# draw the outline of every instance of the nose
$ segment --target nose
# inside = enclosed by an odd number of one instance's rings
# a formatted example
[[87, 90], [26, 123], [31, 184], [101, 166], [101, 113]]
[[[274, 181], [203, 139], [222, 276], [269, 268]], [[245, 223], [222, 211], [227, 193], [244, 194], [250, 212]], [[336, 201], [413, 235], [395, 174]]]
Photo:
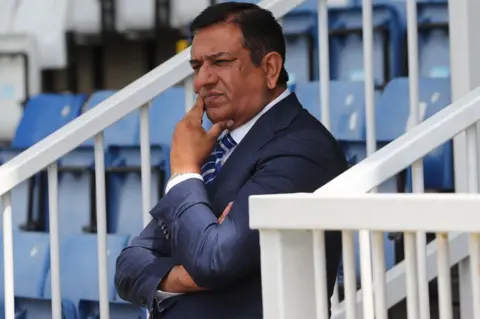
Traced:
[[218, 77], [214, 70], [211, 68], [205, 63], [198, 69], [194, 76], [194, 89], [197, 93], [198, 92], [203, 88], [208, 87], [214, 85], [218, 81]]

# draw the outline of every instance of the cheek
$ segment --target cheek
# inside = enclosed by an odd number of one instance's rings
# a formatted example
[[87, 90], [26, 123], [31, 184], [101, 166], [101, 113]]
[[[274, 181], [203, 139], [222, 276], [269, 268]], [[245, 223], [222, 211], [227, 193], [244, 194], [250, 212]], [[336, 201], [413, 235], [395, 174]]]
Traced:
[[221, 105], [223, 106], [207, 109], [206, 112], [207, 116], [212, 123], [227, 121], [233, 118], [234, 116], [234, 108], [229, 104], [228, 104]]

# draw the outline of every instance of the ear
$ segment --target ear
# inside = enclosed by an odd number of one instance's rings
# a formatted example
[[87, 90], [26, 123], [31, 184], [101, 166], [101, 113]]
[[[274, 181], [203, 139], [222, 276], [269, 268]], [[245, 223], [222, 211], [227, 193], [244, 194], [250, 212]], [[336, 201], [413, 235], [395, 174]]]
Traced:
[[280, 54], [276, 52], [270, 52], [265, 55], [262, 61], [262, 67], [266, 76], [266, 82], [269, 89], [275, 88], [283, 66], [283, 60]]

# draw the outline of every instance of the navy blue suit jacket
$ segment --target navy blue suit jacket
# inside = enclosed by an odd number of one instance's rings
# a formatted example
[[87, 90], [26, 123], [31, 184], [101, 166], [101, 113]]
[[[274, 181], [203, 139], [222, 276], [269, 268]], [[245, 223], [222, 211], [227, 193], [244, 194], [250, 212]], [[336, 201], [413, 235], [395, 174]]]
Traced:
[[[259, 233], [249, 228], [248, 199], [250, 195], [307, 192], [314, 191], [344, 171], [347, 167], [344, 154], [336, 141], [319, 121], [302, 108], [296, 96], [292, 93], [260, 117], [231, 155], [213, 182], [206, 187], [200, 179], [189, 179], [173, 187], [150, 212], [154, 219], [118, 258], [115, 279], [116, 287], [120, 296], [127, 301], [150, 308], [155, 318], [189, 319], [262, 318]], [[196, 283], [209, 291], [181, 295], [166, 300], [159, 304], [154, 296], [160, 281], [176, 265], [183, 265]], [[326, 232], [328, 292], [332, 294], [341, 252], [341, 236], [339, 232]], [[221, 225], [216, 221], [227, 205], [233, 201], [233, 205], [228, 216]]]

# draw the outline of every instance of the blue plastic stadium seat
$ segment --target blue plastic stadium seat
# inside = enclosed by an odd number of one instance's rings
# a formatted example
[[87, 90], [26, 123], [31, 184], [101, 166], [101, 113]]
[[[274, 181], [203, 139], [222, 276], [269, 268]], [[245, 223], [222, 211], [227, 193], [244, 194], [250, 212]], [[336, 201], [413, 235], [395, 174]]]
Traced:
[[23, 116], [18, 126], [12, 143], [12, 147], [17, 148], [27, 148], [38, 142], [79, 116], [82, 107], [86, 99], [86, 94], [41, 94], [31, 98], [27, 103]]
[[[45, 301], [43, 297], [44, 288], [46, 283], [46, 278], [50, 263], [49, 256], [49, 235], [45, 233], [31, 232], [20, 232], [14, 231], [14, 263], [15, 299], [17, 311], [16, 318], [37, 318], [42, 319], [51, 318], [51, 308], [50, 303]], [[4, 292], [4, 268], [3, 259], [4, 251], [3, 236], [0, 240], [0, 248], [2, 259], [0, 263], [1, 297], [3, 308]], [[75, 312], [72, 316], [68, 309], [68, 301], [64, 306], [65, 309], [64, 314], [66, 319], [76, 319]]]
[[[333, 7], [329, 8], [330, 56], [330, 74], [332, 80], [347, 81], [364, 81], [362, 26], [362, 8], [353, 1], [351, 5]], [[286, 67], [288, 72], [294, 75], [296, 82], [302, 82], [319, 79], [317, 9], [317, 1], [307, 0], [284, 17], [283, 24], [287, 47]], [[402, 75], [404, 71], [403, 52], [403, 37], [404, 31], [401, 23], [400, 14], [396, 6], [389, 3], [382, 3], [373, 5], [374, 45], [374, 61], [377, 62], [374, 69], [374, 76], [376, 84], [380, 87], [386, 83], [389, 79]]]
[[[329, 10], [330, 35], [331, 39], [330, 56], [331, 78], [335, 80], [352, 81], [364, 81], [362, 25], [362, 10], [361, 6], [352, 6], [345, 8], [334, 8]], [[382, 86], [392, 78], [402, 75], [403, 69], [403, 33], [399, 13], [395, 6], [385, 3], [383, 4], [375, 4], [373, 7], [373, 21], [374, 31], [373, 48], [375, 65], [374, 70], [374, 78], [376, 86]]]
[[[86, 98], [86, 94], [40, 94], [32, 97], [27, 102], [22, 116], [12, 141], [11, 147], [0, 149], [0, 165], [8, 161], [27, 148], [38, 142], [65, 125], [79, 116], [83, 104]], [[13, 227], [17, 230], [27, 222], [28, 205], [32, 204], [32, 217], [35, 219], [29, 221], [28, 229], [45, 226], [40, 224], [32, 225], [32, 222], [39, 222], [39, 214], [40, 196], [45, 197], [41, 190], [46, 192], [46, 178], [38, 174], [30, 179], [18, 185], [12, 192]], [[41, 207], [47, 212], [48, 206]]]
[[423, 2], [418, 4], [419, 49], [419, 64], [421, 77], [446, 78], [450, 78], [450, 54], [449, 33], [448, 2]]
[[[398, 78], [388, 84], [377, 106], [377, 138], [380, 143], [384, 145], [394, 140], [406, 132], [410, 126], [409, 121], [410, 112], [409, 107], [409, 89], [408, 78]], [[453, 190], [454, 175], [453, 175], [452, 142], [447, 142], [428, 154], [424, 159], [424, 180], [426, 189], [449, 191]], [[419, 78], [419, 104], [422, 119], [426, 119], [439, 111], [451, 103], [450, 86], [450, 79]], [[410, 191], [411, 187], [410, 178], [408, 178], [406, 191]]]
[[[94, 308], [98, 308], [99, 297], [98, 282], [98, 265], [97, 242], [97, 235], [85, 234], [79, 235], [64, 236], [61, 240], [60, 249], [61, 285], [62, 297], [68, 300], [76, 306], [79, 318], [86, 318], [92, 315], [89, 311]], [[122, 235], [107, 235], [107, 256], [109, 299], [110, 303], [115, 300], [116, 292], [114, 284], [114, 279], [116, 259], [121, 252], [126, 247], [128, 240], [128, 236]], [[50, 284], [51, 276], [50, 271], [47, 274], [47, 280], [45, 286], [45, 298], [51, 298], [51, 286]]]
[[[110, 302], [109, 308], [110, 312], [110, 317], [117, 319], [146, 319], [146, 310], [135, 306], [122, 300], [120, 301], [116, 301]], [[88, 313], [88, 316], [81, 316], [82, 319], [101, 319], [99, 313], [99, 304], [95, 303], [89, 303], [81, 301], [80, 304], [80, 308], [82, 313]]]
[[[139, 144], [141, 140], [137, 139], [129, 149], [123, 148], [123, 150], [111, 148], [116, 157], [111, 167], [126, 168], [125, 172], [118, 172], [109, 174], [109, 192], [112, 198], [110, 208], [117, 213], [110, 221], [110, 230], [115, 233], [137, 235], [143, 230], [141, 171], [141, 161]], [[169, 176], [169, 149], [175, 125], [185, 116], [185, 92], [183, 87], [172, 87], [155, 98], [152, 102], [149, 114], [151, 163], [153, 169], [151, 173], [151, 207], [155, 205], [163, 194], [166, 181]], [[128, 168], [134, 168], [136, 171], [128, 171]]]
[[[60, 228], [62, 234], [79, 234], [86, 230], [95, 232], [94, 218], [90, 214], [95, 211], [94, 154], [93, 149], [94, 143], [94, 139], [90, 139], [74, 150], [62, 158], [59, 162], [60, 167], [59, 194]], [[139, 111], [138, 109], [133, 112], [111, 126], [104, 130], [105, 162], [106, 168], [111, 167], [111, 163], [115, 161], [110, 150], [111, 147], [127, 147], [135, 144], [138, 139], [139, 119]], [[89, 99], [85, 107], [85, 113], [114, 94], [116, 91], [100, 91], [93, 94]], [[113, 218], [117, 212], [109, 210], [109, 221], [112, 214]], [[107, 197], [108, 195], [108, 178], [107, 176]], [[107, 207], [111, 208], [111, 203], [108, 202]], [[110, 196], [106, 201], [110, 201]]]
[[[331, 128], [330, 130], [337, 140], [341, 143], [343, 147], [350, 165], [354, 165], [365, 157], [364, 145], [365, 135], [365, 107], [364, 86], [363, 82], [330, 81], [330, 116]], [[320, 86], [319, 82], [308, 82], [310, 83], [298, 84], [295, 91], [301, 103], [312, 115], [321, 120]]]
[[291, 78], [297, 83], [303, 83], [313, 80], [313, 75], [312, 70], [316, 70], [316, 60], [312, 53], [317, 51], [318, 42], [317, 25], [317, 1], [313, 0], [307, 0], [293, 10], [286, 14], [282, 21], [282, 25], [286, 43], [286, 56], [285, 67]]

